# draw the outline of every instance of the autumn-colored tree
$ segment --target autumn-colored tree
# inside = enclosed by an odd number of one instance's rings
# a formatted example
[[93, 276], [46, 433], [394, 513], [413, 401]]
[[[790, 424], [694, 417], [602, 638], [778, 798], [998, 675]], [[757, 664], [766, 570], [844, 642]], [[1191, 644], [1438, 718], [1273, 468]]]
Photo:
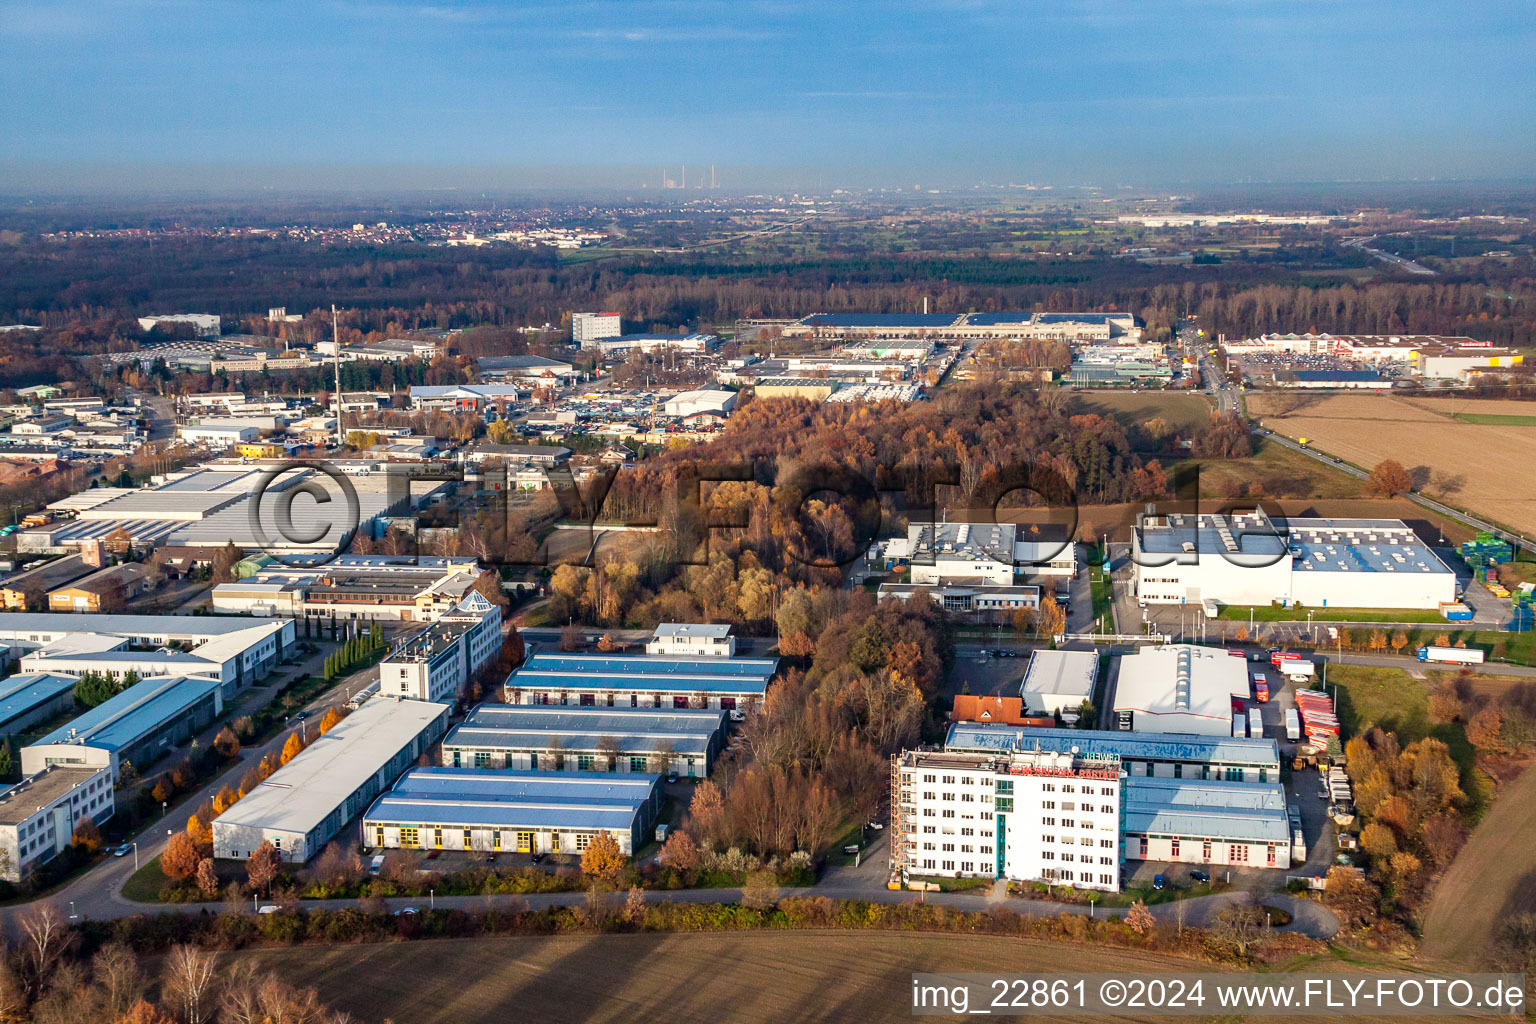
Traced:
[[1465, 732], [1468, 740], [1477, 749], [1487, 752], [1497, 752], [1503, 749], [1502, 731], [1503, 727], [1503, 715], [1498, 707], [1491, 705], [1473, 715], [1467, 723]]
[[794, 632], [781, 637], [778, 647], [779, 654], [788, 657], [804, 658], [814, 656], [816, 648], [814, 641], [803, 632]]
[[253, 890], [265, 893], [281, 871], [281, 857], [271, 842], [265, 840], [248, 856], [246, 869], [248, 881]]
[[75, 827], [71, 837], [71, 846], [82, 851], [87, 854], [95, 854], [103, 844], [103, 839], [99, 829], [93, 819], [88, 816], [83, 816]]
[[581, 865], [583, 873], [589, 876], [611, 882], [622, 872], [627, 862], [617, 843], [608, 832], [602, 831], [592, 838], [582, 856]]
[[1398, 850], [1396, 838], [1391, 829], [1384, 825], [1373, 822], [1365, 826], [1361, 833], [1360, 839], [1361, 847], [1376, 860], [1387, 859]]
[[1388, 459], [1380, 462], [1372, 469], [1367, 479], [1367, 489], [1375, 497], [1390, 498], [1410, 492], [1413, 488], [1413, 479], [1406, 469], [1397, 461]]
[[173, 790], [169, 779], [162, 776], [154, 785], [151, 789], [151, 796], [157, 802], [163, 802], [168, 801], [173, 794]]
[[597, 647], [598, 651], [605, 653], [610, 653], [620, 649], [620, 645], [615, 641], [611, 634], [605, 632], [598, 641]]
[[720, 844], [724, 841], [728, 830], [724, 797], [717, 785], [709, 780], [705, 780], [696, 785], [689, 809], [689, 817], [692, 825], [702, 838]]
[[1066, 629], [1066, 615], [1060, 607], [1053, 596], [1048, 595], [1041, 600], [1037, 614], [1037, 620], [1039, 632], [1048, 636], [1058, 636], [1064, 634]]
[[1346, 928], [1355, 928], [1373, 923], [1378, 917], [1380, 894], [1357, 868], [1334, 865], [1325, 877], [1324, 902], [1340, 919]]
[[681, 828], [670, 832], [658, 859], [666, 865], [684, 872], [692, 871], [700, 867], [701, 855], [697, 845], [689, 833]]
[[186, 825], [186, 832], [199, 847], [212, 843], [211, 823], [205, 823], [197, 813], [189, 816]]
[[1246, 643], [1250, 638], [1250, 634], [1246, 625], [1239, 624], [1234, 633], [1234, 639], [1240, 643]]
[[213, 741], [213, 747], [218, 754], [227, 759], [233, 759], [240, 753], [241, 745], [238, 737], [232, 729], [226, 725], [216, 735]]
[[331, 706], [320, 719], [318, 727], [319, 732], [322, 736], [342, 720], [342, 712], [335, 706]]
[[162, 873], [172, 880], [179, 882], [194, 876], [203, 857], [202, 851], [198, 843], [184, 831], [173, 835], [160, 859]]
[[1420, 838], [1424, 850], [1435, 868], [1442, 869], [1448, 866], [1465, 843], [1467, 832], [1466, 827], [1458, 815], [1451, 813], [1441, 813], [1426, 819], [1421, 829]]
[[115, 1019], [114, 1024], [177, 1024], [174, 1020], [153, 1004], [141, 998], [135, 1003], [123, 1014]]
[[1144, 901], [1138, 900], [1128, 911], [1125, 921], [1126, 925], [1139, 936], [1144, 936], [1156, 929], [1156, 922]]
[[289, 735], [282, 748], [279, 760], [279, 765], [286, 765], [305, 748], [298, 732], [294, 732]]
[[199, 863], [196, 873], [195, 880], [199, 890], [205, 897], [211, 898], [219, 893], [220, 883], [212, 858], [204, 858]]
[[1394, 651], [1400, 653], [1406, 647], [1409, 642], [1408, 634], [1402, 629], [1398, 629], [1393, 632], [1390, 643]]
[[581, 638], [580, 630], [573, 625], [569, 625], [560, 632], [559, 649], [565, 652], [575, 651], [580, 646]]
[[213, 801], [215, 815], [223, 813], [239, 799], [236, 791], [226, 784], [218, 792]]
[[1462, 701], [1452, 686], [1442, 685], [1431, 694], [1428, 700], [1428, 712], [1432, 722], [1436, 724], [1446, 724], [1459, 720], [1464, 712]]

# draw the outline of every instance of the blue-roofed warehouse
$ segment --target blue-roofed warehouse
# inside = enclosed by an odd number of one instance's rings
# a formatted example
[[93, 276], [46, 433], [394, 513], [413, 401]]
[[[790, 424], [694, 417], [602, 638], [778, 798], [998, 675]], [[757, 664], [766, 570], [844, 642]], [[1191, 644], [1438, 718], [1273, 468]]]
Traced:
[[508, 704], [570, 704], [582, 706], [704, 708], [719, 710], [743, 709], [760, 703], [777, 668], [777, 658], [744, 658], [652, 656], [618, 656], [599, 654], [537, 653], [509, 677], [506, 686]]
[[78, 680], [74, 677], [45, 673], [24, 673], [0, 681], [0, 734], [13, 734], [50, 719], [73, 706], [73, 691]]
[[557, 853], [580, 854], [601, 831], [610, 834], [627, 857], [642, 847], [662, 804], [658, 774], [589, 772], [555, 773], [513, 769], [482, 770], [429, 767], [409, 770], [390, 791], [379, 797], [363, 817], [363, 844], [369, 848], [441, 849], [480, 852]]
[[218, 679], [195, 677], [155, 677], [134, 685], [21, 750], [23, 775], [31, 775], [53, 764], [94, 767], [110, 766], [116, 779], [125, 760], [142, 769], [213, 722], [223, 710], [222, 687]]
[[983, 753], [1037, 750], [1067, 752], [1075, 748], [1087, 756], [1117, 754], [1129, 778], [1147, 777], [1246, 782], [1276, 782], [1280, 779], [1278, 746], [1274, 739], [1247, 739], [1224, 736], [1175, 733], [1139, 733], [1118, 731], [1041, 728], [962, 722], [951, 725], [946, 742], [946, 750]]

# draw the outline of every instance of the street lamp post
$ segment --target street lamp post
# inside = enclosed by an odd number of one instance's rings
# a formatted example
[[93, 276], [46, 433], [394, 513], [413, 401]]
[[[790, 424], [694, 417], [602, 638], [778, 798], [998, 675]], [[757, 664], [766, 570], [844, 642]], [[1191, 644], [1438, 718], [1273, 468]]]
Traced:
[[136, 841], [133, 841], [132, 844], [134, 856], [134, 864], [136, 873], [139, 869], [139, 858], [138, 845]]

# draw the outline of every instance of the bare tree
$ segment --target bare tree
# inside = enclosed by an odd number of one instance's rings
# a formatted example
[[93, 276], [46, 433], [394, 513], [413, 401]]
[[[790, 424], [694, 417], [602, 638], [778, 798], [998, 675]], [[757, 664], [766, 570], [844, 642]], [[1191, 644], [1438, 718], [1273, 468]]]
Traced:
[[616, 737], [609, 735], [600, 736], [595, 747], [598, 754], [606, 763], [606, 770], [610, 772], [617, 772], [617, 762], [621, 752], [621, 743]]
[[52, 903], [39, 903], [20, 917], [20, 925], [23, 937], [22, 948], [23, 955], [32, 972], [31, 980], [34, 993], [41, 991], [59, 958], [67, 947], [70, 936], [64, 920]]
[[[121, 943], [114, 942], [102, 947], [92, 958], [92, 973], [96, 983], [102, 989], [107, 1009], [113, 1019], [123, 1015], [141, 998], [144, 990], [144, 981], [136, 955], [131, 949]], [[1, 1010], [0, 1019], [7, 1019]]]
[[204, 1024], [212, 1019], [215, 1006], [213, 993], [218, 973], [216, 960], [213, 955], [197, 947], [183, 944], [173, 947], [166, 959], [162, 987], [166, 1000], [176, 1005], [185, 1024]]
[[671, 764], [675, 751], [674, 744], [669, 740], [662, 739], [655, 742], [649, 759], [648, 768], [652, 774], [667, 774], [671, 769]]

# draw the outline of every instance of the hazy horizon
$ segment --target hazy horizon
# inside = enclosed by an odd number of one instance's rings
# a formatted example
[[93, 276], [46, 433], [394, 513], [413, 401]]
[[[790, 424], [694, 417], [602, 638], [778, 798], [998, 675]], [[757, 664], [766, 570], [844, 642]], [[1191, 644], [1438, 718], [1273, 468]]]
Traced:
[[1320, 6], [1268, 0], [1152, 0], [1146, 3], [1016, 4], [969, 0], [936, 3], [813, 5], [791, 1], [511, 3], [470, 0], [275, 0], [258, 6], [222, 0], [12, 0], [0, 13], [0, 190], [478, 188], [651, 190], [687, 166], [690, 186], [710, 173], [728, 189], [965, 188], [980, 182], [1152, 187], [1161, 184], [1529, 179], [1536, 154], [1536, 36], [1527, 6], [1511, 3], [1398, 5], [1378, 0]]

